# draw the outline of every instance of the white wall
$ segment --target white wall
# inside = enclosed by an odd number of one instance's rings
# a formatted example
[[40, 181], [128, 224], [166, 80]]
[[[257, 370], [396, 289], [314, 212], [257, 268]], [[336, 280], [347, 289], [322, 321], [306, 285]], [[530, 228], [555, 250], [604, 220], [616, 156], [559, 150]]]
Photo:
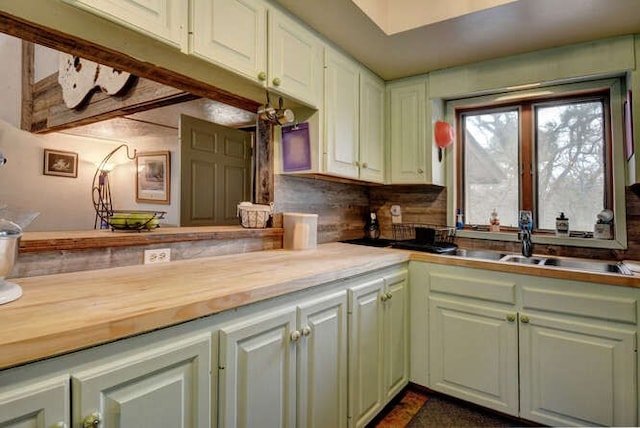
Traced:
[[[112, 150], [124, 142], [121, 136], [115, 136], [111, 139], [88, 138], [61, 133], [38, 135], [20, 130], [21, 78], [21, 40], [0, 33], [0, 55], [3, 65], [0, 69], [0, 150], [9, 161], [0, 168], [0, 207], [6, 205], [12, 210], [41, 212], [27, 231], [54, 230], [78, 230], [94, 228], [95, 212], [92, 199], [93, 179], [97, 164]], [[171, 205], [139, 204], [135, 203], [135, 162], [127, 159], [122, 148], [116, 158], [121, 162], [110, 174], [113, 208], [125, 210], [153, 210], [166, 211], [167, 215], [161, 224], [179, 225], [179, 145], [177, 131], [175, 137], [155, 138], [138, 138], [127, 143], [131, 150], [146, 151], [170, 150], [172, 158]], [[78, 178], [43, 175], [44, 148], [78, 153]], [[57, 70], [56, 53], [46, 48], [36, 48], [36, 81]]]

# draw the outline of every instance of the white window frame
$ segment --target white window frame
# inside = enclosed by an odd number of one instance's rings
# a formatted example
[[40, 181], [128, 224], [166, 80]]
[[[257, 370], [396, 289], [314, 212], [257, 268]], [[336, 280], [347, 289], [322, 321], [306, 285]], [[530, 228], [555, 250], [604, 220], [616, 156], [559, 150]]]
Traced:
[[[623, 104], [625, 99], [622, 80], [623, 76], [605, 79], [583, 81], [577, 83], [538, 85], [533, 89], [518, 91], [510, 91], [449, 100], [445, 100], [446, 120], [452, 124], [456, 120], [455, 109], [477, 105], [488, 105], [509, 100], [525, 99], [543, 96], [559, 96], [576, 92], [600, 89], [609, 89], [610, 95], [611, 132], [613, 205], [615, 237], [609, 240], [591, 238], [563, 237], [547, 234], [532, 234], [532, 240], [534, 244], [560, 245], [610, 249], [627, 249], [627, 244], [625, 187], [626, 183], [624, 148], [624, 137]], [[458, 145], [454, 145], [453, 150], [446, 158], [446, 178], [448, 206], [447, 215], [449, 226], [455, 225], [456, 215], [457, 185], [456, 162]], [[517, 233], [464, 230], [457, 230], [458, 237], [503, 241], [518, 241]]]

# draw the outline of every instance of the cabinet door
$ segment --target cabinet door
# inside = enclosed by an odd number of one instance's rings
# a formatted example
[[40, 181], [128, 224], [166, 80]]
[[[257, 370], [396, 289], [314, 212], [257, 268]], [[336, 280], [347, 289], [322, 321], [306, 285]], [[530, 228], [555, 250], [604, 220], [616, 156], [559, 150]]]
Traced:
[[290, 427], [295, 425], [296, 401], [296, 347], [291, 335], [295, 331], [296, 319], [296, 309], [292, 308], [273, 312], [236, 323], [220, 330], [219, 367], [219, 424], [223, 427]]
[[298, 411], [297, 426], [310, 428], [335, 427], [345, 427], [347, 422], [347, 291], [341, 291], [298, 306], [298, 328], [302, 335], [298, 349]]
[[317, 108], [321, 105], [323, 66], [323, 46], [319, 38], [295, 21], [276, 9], [270, 9], [268, 23], [269, 28], [268, 49], [268, 79], [267, 86], [282, 94], [290, 96], [311, 106]]
[[64, 0], [74, 5], [88, 10], [94, 13], [105, 17], [116, 23], [126, 26], [177, 47], [186, 49], [187, 41], [187, 15], [188, 3], [182, 0]]
[[331, 174], [358, 179], [359, 177], [359, 66], [348, 58], [332, 50], [327, 50], [325, 71], [326, 75], [325, 83], [326, 157], [326, 171]]
[[520, 324], [521, 417], [553, 426], [577, 426], [592, 425], [615, 426], [637, 426], [638, 397], [636, 386], [636, 330], [598, 326], [590, 322], [576, 322], [524, 314]]
[[385, 125], [385, 89], [384, 82], [376, 76], [362, 69], [360, 76], [360, 108], [359, 145], [360, 179], [372, 182], [384, 183], [385, 178], [385, 137], [384, 133]]
[[[433, 297], [429, 297], [429, 349], [430, 387], [437, 391], [488, 407], [512, 415], [518, 416], [518, 332], [514, 314], [478, 304], [471, 304]], [[514, 321], [507, 321], [508, 315]]]
[[36, 382], [4, 393], [0, 393], [0, 427], [7, 428], [21, 428], [25, 427], [42, 428], [64, 428], [70, 426], [70, 400], [69, 376], [61, 376], [50, 380]]
[[401, 184], [427, 183], [428, 175], [425, 151], [427, 138], [426, 133], [426, 83], [420, 80], [409, 84], [405, 82], [401, 84], [390, 86], [390, 122], [391, 184]]
[[193, 0], [193, 40], [192, 53], [203, 58], [231, 69], [253, 80], [257, 81], [266, 79], [267, 65], [266, 59], [267, 45], [267, 9], [265, 3], [260, 0]]
[[100, 426], [108, 428], [119, 427], [154, 428], [162, 426], [181, 427], [210, 427], [211, 385], [210, 379], [211, 363], [211, 335], [206, 333], [191, 337], [177, 340], [165, 345], [155, 345], [130, 356], [81, 372], [72, 374], [73, 396], [72, 400], [74, 426], [81, 426], [85, 418], [94, 416], [100, 420]]
[[408, 382], [409, 361], [408, 336], [409, 332], [408, 319], [408, 297], [407, 274], [406, 271], [385, 278], [385, 289], [384, 314], [384, 380], [385, 402], [393, 398]]
[[349, 289], [349, 306], [351, 314], [351, 321], [349, 325], [349, 372], [350, 376], [349, 393], [349, 416], [355, 427], [365, 426], [382, 408], [384, 400], [383, 387], [383, 311], [381, 298], [384, 290], [384, 280], [373, 280]]

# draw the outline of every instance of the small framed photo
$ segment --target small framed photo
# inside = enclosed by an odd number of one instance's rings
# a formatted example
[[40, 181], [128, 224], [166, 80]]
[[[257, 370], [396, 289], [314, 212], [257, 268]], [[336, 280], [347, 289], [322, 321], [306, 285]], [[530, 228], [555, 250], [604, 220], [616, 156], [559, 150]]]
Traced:
[[78, 170], [78, 154], [73, 152], [47, 149], [44, 149], [44, 161], [43, 174], [46, 175], [77, 178]]
[[170, 151], [159, 151], [155, 152], [138, 153], [136, 156], [136, 202], [164, 204], [170, 204]]

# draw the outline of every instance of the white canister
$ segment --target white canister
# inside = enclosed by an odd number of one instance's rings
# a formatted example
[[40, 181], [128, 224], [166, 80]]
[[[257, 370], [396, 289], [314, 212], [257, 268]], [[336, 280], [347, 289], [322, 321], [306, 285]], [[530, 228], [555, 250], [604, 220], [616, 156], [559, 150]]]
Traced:
[[318, 214], [294, 213], [283, 213], [283, 223], [284, 231], [283, 248], [290, 250], [300, 250], [315, 249], [317, 245], [317, 228]]

